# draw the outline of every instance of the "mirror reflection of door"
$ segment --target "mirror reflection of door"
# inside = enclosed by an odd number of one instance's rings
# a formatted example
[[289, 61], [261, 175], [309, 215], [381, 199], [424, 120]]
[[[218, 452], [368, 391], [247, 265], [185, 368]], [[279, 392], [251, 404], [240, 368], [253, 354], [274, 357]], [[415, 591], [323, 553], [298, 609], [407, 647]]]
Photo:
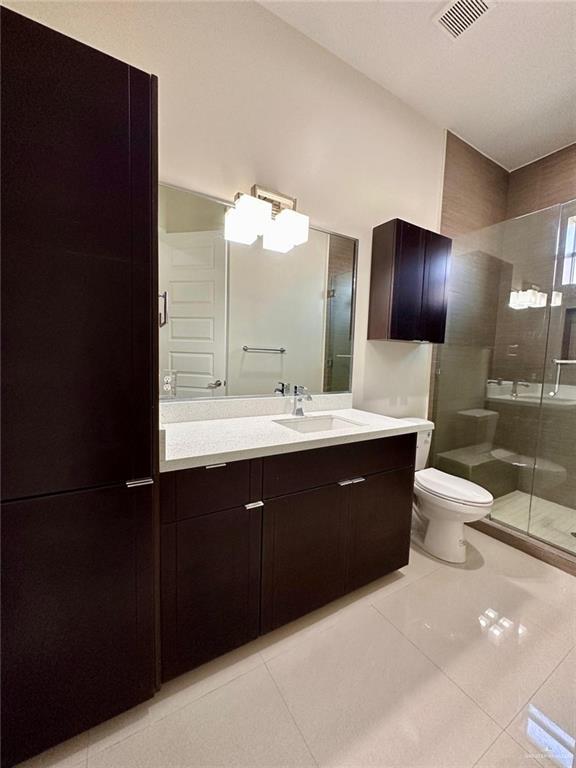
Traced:
[[158, 200], [159, 248], [159, 369], [161, 398], [178, 400], [232, 396], [273, 395], [280, 381], [306, 386], [312, 393], [350, 391], [356, 254], [356, 240], [311, 228], [308, 241], [284, 253], [264, 249], [261, 237], [249, 246], [224, 241], [225, 213], [230, 204], [194, 192], [160, 184]]
[[[161, 187], [159, 213], [159, 294], [166, 292], [166, 317], [161, 321], [159, 350], [161, 378], [170, 377], [170, 390], [161, 387], [161, 395], [182, 399], [214, 396], [226, 394], [226, 246], [221, 225], [224, 209], [222, 205], [179, 190]], [[164, 313], [164, 301], [160, 309]]]
[[323, 392], [347, 392], [351, 386], [353, 315], [353, 296], [355, 253], [356, 243], [353, 239], [332, 234], [329, 243], [328, 279], [325, 342], [324, 380]]

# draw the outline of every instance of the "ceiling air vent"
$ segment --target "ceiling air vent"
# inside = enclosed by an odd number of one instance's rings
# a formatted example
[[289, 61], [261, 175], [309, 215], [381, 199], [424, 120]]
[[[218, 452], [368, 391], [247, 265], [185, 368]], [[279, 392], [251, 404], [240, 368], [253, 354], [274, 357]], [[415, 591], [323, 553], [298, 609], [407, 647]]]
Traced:
[[457, 38], [461, 35], [491, 9], [493, 3], [482, 0], [456, 0], [456, 2], [450, 3], [436, 18], [437, 23], [453, 38]]

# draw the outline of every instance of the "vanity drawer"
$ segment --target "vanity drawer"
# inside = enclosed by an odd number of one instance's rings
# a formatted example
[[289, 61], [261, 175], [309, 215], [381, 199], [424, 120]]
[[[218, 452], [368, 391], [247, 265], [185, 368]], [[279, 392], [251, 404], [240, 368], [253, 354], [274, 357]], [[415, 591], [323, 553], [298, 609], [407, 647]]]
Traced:
[[390, 437], [267, 457], [263, 459], [263, 498], [271, 498], [326, 485], [343, 480], [394, 469], [412, 466], [415, 460], [416, 434], [396, 436]]
[[217, 464], [191, 469], [161, 474], [161, 522], [171, 522], [195, 517], [222, 510], [241, 506], [252, 501], [250, 491], [251, 461], [239, 461], [222, 464]]

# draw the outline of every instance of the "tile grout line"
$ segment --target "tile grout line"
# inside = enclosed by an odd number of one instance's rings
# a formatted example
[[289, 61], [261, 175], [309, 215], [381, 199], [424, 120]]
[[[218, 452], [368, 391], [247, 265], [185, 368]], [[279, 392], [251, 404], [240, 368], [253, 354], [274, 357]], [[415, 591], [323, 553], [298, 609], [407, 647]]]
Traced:
[[[485, 710], [483, 706], [478, 703], [431, 658], [426, 654], [424, 650], [420, 648], [398, 627], [389, 619], [380, 612], [376, 606], [372, 606], [379, 616], [398, 632], [420, 653], [452, 684], [457, 688], [496, 725], [500, 732], [496, 738], [498, 738], [505, 729]], [[489, 745], [492, 746], [496, 739]]]
[[[91, 733], [97, 726], [87, 731], [89, 732], [85, 768], [88, 768], [88, 764], [90, 759], [112, 748], [145, 731], [169, 717], [181, 711], [187, 707], [200, 701], [206, 697], [265, 665], [265, 663], [259, 651], [255, 652], [261, 660], [259, 664], [237, 675], [207, 691], [201, 695], [174, 709], [168, 712], [161, 717], [149, 722], [141, 728], [130, 733], [111, 744], [96, 751], [91, 756], [89, 753], [90, 747], [93, 745]], [[57, 764], [50, 768], [59, 768]], [[152, 703], [154, 698], [148, 700]], [[130, 710], [125, 711], [130, 713]]]
[[[514, 721], [518, 716], [527, 703], [529, 703], [549, 680], [559, 667], [568, 657], [571, 653], [575, 651], [576, 646], [573, 646], [558, 663], [534, 693], [518, 711], [505, 728], [504, 731], [515, 743], [526, 751], [526, 747], [515, 737], [513, 733], [508, 730]], [[538, 764], [543, 766], [546, 764], [541, 762], [538, 758], [534, 758]]]
[[314, 755], [303, 733], [284, 696], [266, 661], [264, 665], [286, 709], [298, 732], [310, 756], [313, 761], [314, 765], [319, 766], [319, 764]]

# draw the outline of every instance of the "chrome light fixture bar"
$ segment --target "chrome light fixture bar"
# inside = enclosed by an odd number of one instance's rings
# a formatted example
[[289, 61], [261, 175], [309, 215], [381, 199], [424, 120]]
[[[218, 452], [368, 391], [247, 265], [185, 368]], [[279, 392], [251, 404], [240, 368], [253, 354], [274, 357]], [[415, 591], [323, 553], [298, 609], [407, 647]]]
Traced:
[[253, 185], [251, 194], [237, 193], [234, 208], [230, 208], [225, 215], [225, 239], [237, 243], [249, 245], [253, 244], [259, 236], [263, 237], [263, 249], [284, 253], [288, 252], [295, 246], [307, 242], [309, 231], [309, 217], [296, 211], [296, 199], [264, 188], [258, 185]]

